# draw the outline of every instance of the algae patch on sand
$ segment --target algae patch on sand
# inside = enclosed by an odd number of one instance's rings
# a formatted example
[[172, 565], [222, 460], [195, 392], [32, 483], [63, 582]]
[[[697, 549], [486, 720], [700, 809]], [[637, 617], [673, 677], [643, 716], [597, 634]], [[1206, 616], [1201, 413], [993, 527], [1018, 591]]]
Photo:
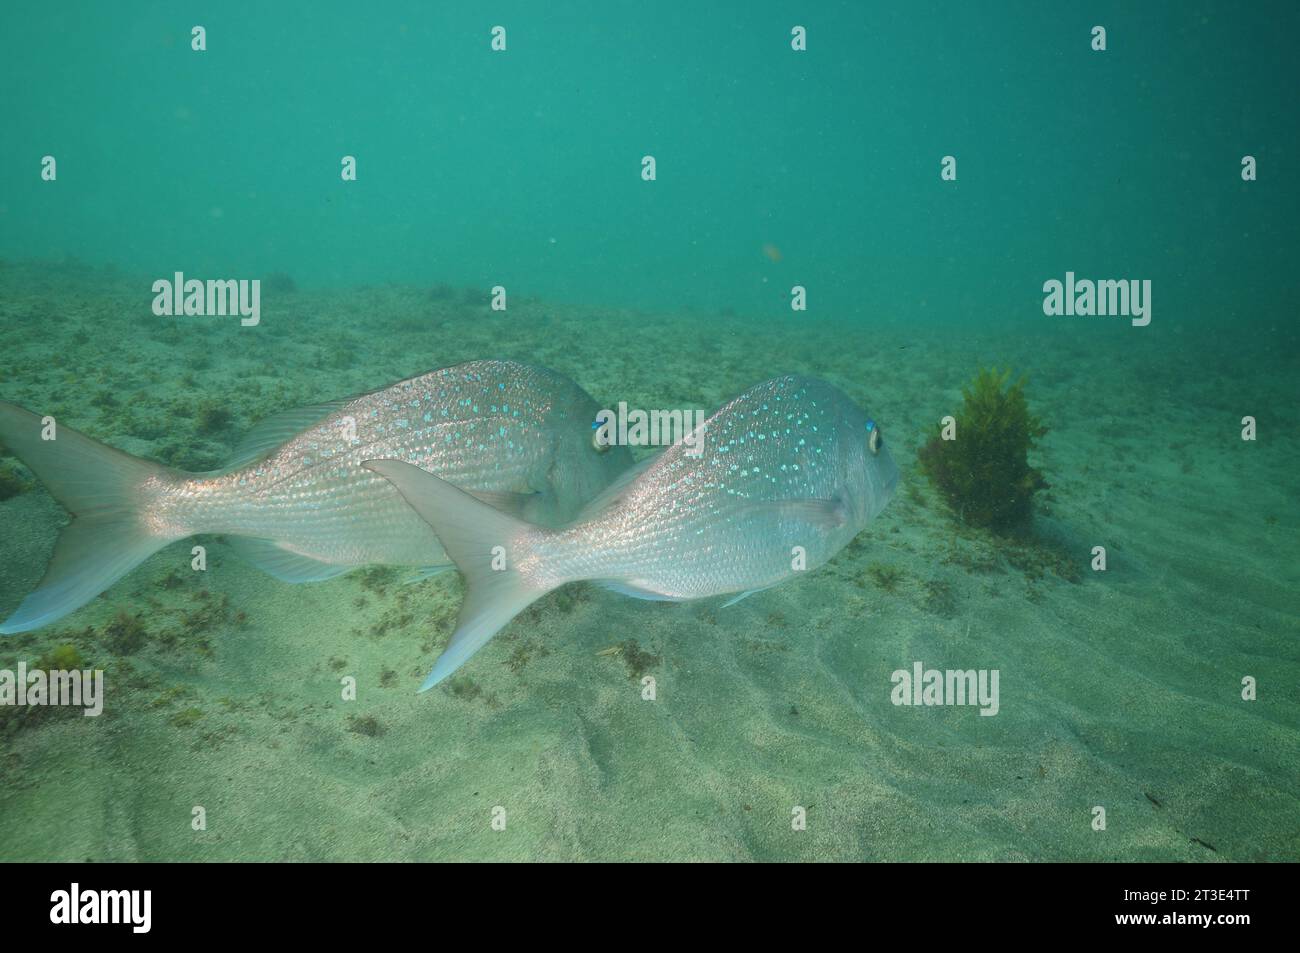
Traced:
[[1029, 410], [1024, 391], [1025, 377], [1012, 382], [1010, 370], [982, 369], [963, 389], [963, 410], [950, 430], [941, 423], [917, 455], [921, 470], [939, 490], [960, 520], [968, 525], [1006, 534], [1025, 526], [1031, 519], [1034, 493], [1048, 486], [1041, 472], [1029, 464], [1028, 453], [1048, 430]]

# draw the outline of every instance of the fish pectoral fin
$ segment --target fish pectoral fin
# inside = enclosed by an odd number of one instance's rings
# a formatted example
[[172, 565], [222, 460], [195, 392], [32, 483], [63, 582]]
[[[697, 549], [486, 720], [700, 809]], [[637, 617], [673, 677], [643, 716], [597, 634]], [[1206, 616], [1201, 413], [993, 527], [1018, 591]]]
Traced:
[[356, 566], [331, 564], [287, 550], [271, 540], [249, 537], [236, 537], [229, 540], [231, 545], [239, 556], [258, 568], [283, 581], [293, 584], [326, 580], [351, 571]]
[[836, 529], [843, 526], [848, 518], [848, 511], [843, 501], [837, 498], [811, 498], [805, 499], [777, 500], [756, 502], [750, 507], [757, 512], [778, 517], [806, 522], [824, 529]]
[[468, 493], [475, 498], [501, 512], [517, 518], [525, 518], [529, 505], [541, 497], [540, 492], [520, 493], [505, 491], [489, 491], [473, 490]]

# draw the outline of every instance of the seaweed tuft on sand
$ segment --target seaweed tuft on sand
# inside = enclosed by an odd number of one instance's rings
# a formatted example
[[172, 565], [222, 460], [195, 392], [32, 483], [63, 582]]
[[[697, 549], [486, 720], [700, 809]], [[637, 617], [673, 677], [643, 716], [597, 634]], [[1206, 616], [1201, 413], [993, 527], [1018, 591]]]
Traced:
[[0, 501], [3, 501], [27, 491], [32, 486], [29, 482], [21, 477], [16, 469], [10, 463], [0, 462]]
[[1028, 453], [1048, 430], [1039, 419], [1030, 413], [1024, 391], [1025, 377], [1012, 382], [1010, 370], [982, 369], [963, 389], [964, 404], [951, 439], [945, 439], [942, 423], [917, 455], [921, 469], [945, 498], [956, 516], [967, 525], [1009, 535], [1025, 528], [1031, 520], [1034, 494], [1048, 486], [1041, 472], [1028, 463]]

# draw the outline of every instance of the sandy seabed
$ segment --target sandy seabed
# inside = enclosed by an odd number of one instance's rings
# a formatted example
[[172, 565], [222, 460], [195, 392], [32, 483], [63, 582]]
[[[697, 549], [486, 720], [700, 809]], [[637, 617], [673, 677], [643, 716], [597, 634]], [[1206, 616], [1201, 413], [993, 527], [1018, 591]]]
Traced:
[[[506, 315], [489, 312], [483, 291], [386, 286], [327, 293], [264, 289], [261, 326], [241, 329], [237, 318], [154, 318], [146, 279], [70, 263], [0, 266], [0, 395], [132, 453], [195, 471], [216, 468], [249, 425], [277, 411], [358, 393], [440, 366], [489, 356], [531, 361], [570, 375], [606, 406], [710, 409], [758, 381], [793, 370], [838, 384], [882, 423], [904, 478], [890, 508], [826, 568], [723, 609], [721, 599], [678, 605], [635, 601], [589, 585], [566, 586], [529, 608], [443, 687], [414, 694], [453, 626], [462, 588], [455, 572], [408, 584], [401, 570], [367, 569], [327, 582], [292, 587], [258, 572], [210, 537], [208, 572], [190, 572], [190, 542], [165, 548], [99, 598], [49, 628], [0, 641], [0, 668], [33, 663], [65, 645], [106, 673], [108, 698], [98, 719], [67, 710], [0, 710], [0, 860], [660, 859], [665, 860], [1300, 860], [1300, 516], [1296, 507], [1300, 444], [1282, 415], [1294, 402], [1294, 370], [1282, 353], [1215, 349], [1210, 336], [1170, 318], [1136, 330], [1122, 320], [1019, 318], [931, 330], [892, 320], [847, 324], [816, 317], [614, 312], [514, 298]], [[1030, 405], [1049, 427], [1036, 458], [1052, 486], [1040, 500], [1032, 540], [1013, 543], [961, 526], [915, 469], [915, 451], [936, 420], [960, 409], [961, 387], [981, 364], [1027, 372]], [[65, 514], [38, 484], [0, 500], [0, 616], [37, 584]], [[1001, 708], [894, 706], [890, 674], [919, 662], [936, 669], [998, 669]], [[1257, 416], [1259, 440], [1240, 440], [1240, 418]], [[1095, 545], [1107, 547], [1107, 571], [1089, 568]], [[341, 700], [343, 677], [357, 678], [358, 700]], [[1242, 700], [1245, 677], [1258, 680], [1258, 700]], [[654, 676], [656, 700], [642, 700], [642, 676]], [[207, 830], [193, 830], [194, 807], [204, 808]]]

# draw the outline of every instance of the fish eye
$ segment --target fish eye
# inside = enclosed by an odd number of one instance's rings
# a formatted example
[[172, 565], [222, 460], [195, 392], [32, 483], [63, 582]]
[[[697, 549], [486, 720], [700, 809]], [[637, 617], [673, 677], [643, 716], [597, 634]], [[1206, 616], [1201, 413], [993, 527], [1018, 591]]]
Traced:
[[873, 455], [878, 454], [880, 450], [884, 445], [883, 435], [879, 426], [872, 420], [868, 420], [866, 424], [866, 428], [868, 432], [868, 448]]

